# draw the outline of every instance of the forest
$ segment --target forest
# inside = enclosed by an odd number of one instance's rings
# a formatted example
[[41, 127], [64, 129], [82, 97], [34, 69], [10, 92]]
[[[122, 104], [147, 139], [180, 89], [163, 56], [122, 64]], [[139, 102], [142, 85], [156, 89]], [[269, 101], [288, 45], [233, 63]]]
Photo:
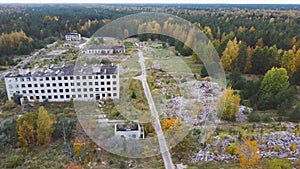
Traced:
[[91, 10], [89, 6], [69, 5], [71, 6], [59, 5], [2, 5], [0, 8], [0, 33], [1, 31], [0, 40], [0, 45], [1, 65], [7, 65], [12, 64], [11, 56], [15, 55], [28, 54], [35, 49], [42, 48], [51, 43], [59, 39], [63, 39], [66, 33], [77, 32], [82, 34], [82, 36], [89, 37], [97, 30], [106, 23], [119, 17], [133, 13], [135, 11], [126, 11], [126, 10], [117, 12], [112, 9], [101, 8], [98, 6]]

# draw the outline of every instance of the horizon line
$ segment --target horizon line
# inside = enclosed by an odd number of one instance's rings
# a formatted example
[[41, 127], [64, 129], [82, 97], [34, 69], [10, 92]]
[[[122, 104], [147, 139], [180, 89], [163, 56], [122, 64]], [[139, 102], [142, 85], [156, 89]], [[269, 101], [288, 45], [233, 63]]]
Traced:
[[109, 5], [124, 5], [128, 4], [133, 5], [141, 5], [145, 4], [160, 5], [174, 5], [178, 4], [183, 5], [190, 5], [188, 4], [195, 5], [300, 5], [300, 3], [200, 3], [202, 2], [196, 3], [185, 3], [177, 2], [173, 3], [163, 2], [158, 3], [156, 2], [142, 2], [144, 3], [136, 2], [122, 2], [124, 3], [118, 2], [108, 2], [110, 3], [102, 2], [98, 2], [100, 3], [94, 2], [54, 2], [50, 2], [52, 3], [46, 2], [37, 2], [39, 3], [33, 2], [1, 2], [0, 0], [0, 4], [37, 4], [35, 5], [42, 4], [75, 4], [73, 5], [79, 4], [77, 5], [84, 4], [90, 4]]

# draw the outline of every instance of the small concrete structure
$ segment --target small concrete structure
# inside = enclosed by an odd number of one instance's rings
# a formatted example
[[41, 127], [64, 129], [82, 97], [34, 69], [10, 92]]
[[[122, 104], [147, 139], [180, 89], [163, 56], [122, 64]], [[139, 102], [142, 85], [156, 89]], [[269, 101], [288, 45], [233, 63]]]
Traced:
[[140, 139], [140, 138], [144, 139], [145, 137], [144, 129], [139, 123], [135, 122], [130, 122], [127, 124], [115, 124], [115, 136], [124, 137], [127, 139], [129, 138], [134, 139]]
[[65, 35], [65, 40], [70, 41], [80, 41], [81, 39], [81, 34], [75, 33], [69, 33]]

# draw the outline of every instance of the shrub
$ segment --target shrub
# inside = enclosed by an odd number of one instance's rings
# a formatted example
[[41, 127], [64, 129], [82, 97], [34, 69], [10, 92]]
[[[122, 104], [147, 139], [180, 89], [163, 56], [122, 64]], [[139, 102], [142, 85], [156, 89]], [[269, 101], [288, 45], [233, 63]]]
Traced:
[[201, 70], [201, 77], [207, 77], [208, 75], [208, 74], [207, 70], [205, 66], [203, 66]]
[[17, 143], [18, 139], [18, 135], [16, 129], [16, 120], [11, 120], [13, 121], [7, 121], [2, 124], [2, 126], [0, 126], [0, 147], [5, 147], [11, 145], [15, 145]]
[[276, 145], [273, 147], [274, 151], [278, 151], [276, 152], [280, 151], [280, 147], [277, 145]]
[[244, 144], [240, 145], [237, 150], [237, 152], [239, 156], [238, 160], [239, 160], [241, 168], [245, 169], [254, 168], [259, 164], [260, 156], [257, 152], [259, 151], [258, 144], [258, 142], [254, 140], [254, 142], [248, 139], [244, 141]]
[[120, 161], [120, 169], [125, 169], [125, 162], [124, 161]]
[[297, 106], [295, 110], [294, 109], [294, 113], [293, 111], [289, 116], [289, 120], [295, 122], [300, 122], [300, 106]]
[[136, 95], [135, 91], [132, 91], [131, 97], [132, 99], [136, 99], [137, 96]]
[[292, 151], [296, 151], [297, 149], [297, 145], [295, 144], [291, 145], [290, 146], [290, 150]]
[[297, 128], [293, 131], [295, 132], [295, 136], [298, 137], [299, 135], [299, 129]]
[[224, 120], [234, 121], [236, 120], [236, 116], [238, 112], [240, 105], [240, 99], [239, 95], [234, 94], [234, 92], [230, 87], [226, 89], [223, 92], [222, 96], [218, 99], [217, 104], [217, 113], [219, 117]]
[[274, 169], [292, 169], [293, 167], [289, 160], [287, 159], [274, 159], [270, 160], [268, 159], [266, 160], [267, 168]]
[[11, 100], [7, 100], [5, 103], [3, 108], [5, 109], [3, 110], [9, 110], [13, 108], [14, 106], [14, 102]]
[[260, 117], [258, 113], [256, 112], [251, 112], [253, 113], [249, 113], [248, 118], [249, 122], [259, 122], [260, 121]]
[[271, 117], [268, 115], [267, 115], [263, 117], [262, 120], [263, 122], [267, 123], [272, 121]]
[[7, 160], [6, 163], [6, 167], [9, 168], [15, 168], [21, 165], [22, 165], [24, 160], [22, 156], [16, 155], [12, 155], [14, 156], [10, 156]]
[[219, 137], [220, 135], [220, 138], [224, 139], [225, 135], [226, 137], [225, 133], [220, 133]]
[[72, 162], [68, 164], [67, 169], [82, 169], [84, 168], [80, 165], [73, 162]]
[[226, 152], [227, 152], [231, 155], [236, 155], [237, 153], [238, 146], [238, 142], [236, 141], [235, 143], [231, 144], [231, 145], [226, 147]]

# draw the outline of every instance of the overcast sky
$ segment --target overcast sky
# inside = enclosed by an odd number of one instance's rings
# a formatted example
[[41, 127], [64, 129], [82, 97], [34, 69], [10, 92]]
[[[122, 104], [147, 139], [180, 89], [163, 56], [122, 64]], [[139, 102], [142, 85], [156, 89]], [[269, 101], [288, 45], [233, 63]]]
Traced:
[[0, 0], [0, 3], [197, 3], [201, 4], [212, 3], [217, 3], [238, 4], [286, 4], [300, 4], [300, 0], [245, 0], [195, 0], [187, 0], [189, 1], [181, 0]]

